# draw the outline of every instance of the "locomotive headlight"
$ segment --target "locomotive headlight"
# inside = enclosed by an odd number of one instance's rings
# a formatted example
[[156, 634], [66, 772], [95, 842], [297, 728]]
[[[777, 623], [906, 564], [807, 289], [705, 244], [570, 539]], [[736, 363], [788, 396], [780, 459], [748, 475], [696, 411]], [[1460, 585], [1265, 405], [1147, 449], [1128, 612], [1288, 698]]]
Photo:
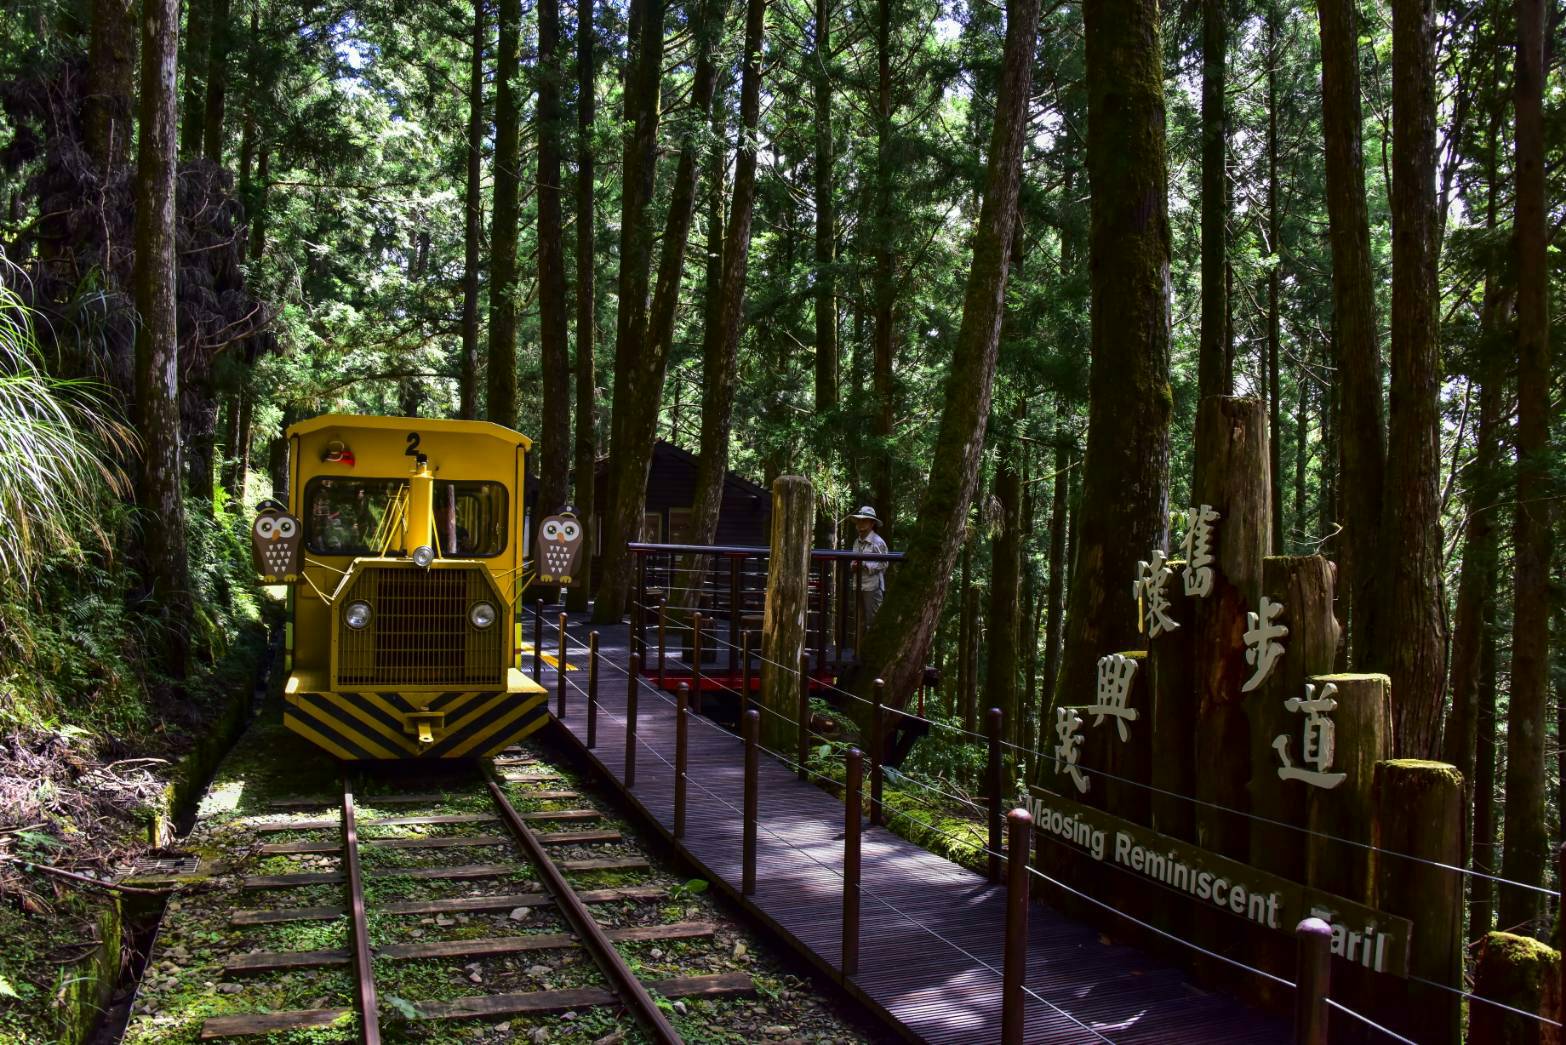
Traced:
[[422, 568], [428, 568], [431, 564], [435, 556], [432, 548], [427, 545], [421, 545], [414, 550], [412, 554], [412, 559], [415, 564]]
[[372, 615], [371, 606], [366, 602], [359, 601], [349, 604], [345, 611], [344, 620], [349, 627], [358, 630], [364, 629], [370, 622]]
[[469, 616], [471, 624], [476, 628], [480, 630], [486, 629], [494, 624], [496, 619], [496, 609], [490, 602], [482, 601], [474, 604], [470, 609]]

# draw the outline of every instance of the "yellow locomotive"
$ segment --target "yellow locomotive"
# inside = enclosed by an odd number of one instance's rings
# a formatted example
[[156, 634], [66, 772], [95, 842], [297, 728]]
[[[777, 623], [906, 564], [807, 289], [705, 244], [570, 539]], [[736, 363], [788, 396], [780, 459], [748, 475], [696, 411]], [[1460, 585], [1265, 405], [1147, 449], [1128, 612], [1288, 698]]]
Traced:
[[253, 562], [267, 582], [289, 584], [284, 724], [342, 760], [470, 757], [496, 752], [543, 725], [547, 715], [545, 690], [522, 671], [522, 630], [513, 610], [527, 581], [523, 498], [529, 440], [514, 431], [486, 422], [326, 414], [289, 427], [290, 504], [264, 503], [252, 527]]

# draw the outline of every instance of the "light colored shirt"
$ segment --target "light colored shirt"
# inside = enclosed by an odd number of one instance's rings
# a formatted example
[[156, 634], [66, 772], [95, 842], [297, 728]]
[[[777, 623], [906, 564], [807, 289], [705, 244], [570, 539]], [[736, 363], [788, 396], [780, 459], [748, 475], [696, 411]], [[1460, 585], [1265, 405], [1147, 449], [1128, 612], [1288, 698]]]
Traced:
[[[879, 590], [884, 587], [884, 572], [889, 564], [884, 561], [860, 561], [858, 565], [858, 585], [861, 590], [870, 591]], [[873, 530], [866, 536], [856, 538], [853, 548], [855, 552], [870, 554], [886, 554], [889, 548], [877, 531]]]

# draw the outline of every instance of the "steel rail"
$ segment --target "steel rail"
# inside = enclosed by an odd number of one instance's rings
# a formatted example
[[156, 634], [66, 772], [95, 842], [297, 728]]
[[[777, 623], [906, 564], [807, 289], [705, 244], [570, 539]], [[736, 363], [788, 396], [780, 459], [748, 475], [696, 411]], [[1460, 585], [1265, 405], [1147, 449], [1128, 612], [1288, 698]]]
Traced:
[[342, 772], [342, 817], [344, 870], [349, 892], [353, 957], [356, 979], [356, 1003], [361, 1019], [361, 1045], [381, 1045], [377, 997], [367, 925], [366, 910], [358, 848], [353, 789], [346, 768]]
[[577, 894], [506, 797], [491, 764], [486, 760], [481, 764], [489, 790], [503, 821], [531, 860], [539, 869], [545, 888], [555, 900], [562, 914], [610, 983], [612, 990], [624, 1001], [634, 1017], [660, 1045], [680, 1045], [683, 1040], [652, 997], [617, 951]]

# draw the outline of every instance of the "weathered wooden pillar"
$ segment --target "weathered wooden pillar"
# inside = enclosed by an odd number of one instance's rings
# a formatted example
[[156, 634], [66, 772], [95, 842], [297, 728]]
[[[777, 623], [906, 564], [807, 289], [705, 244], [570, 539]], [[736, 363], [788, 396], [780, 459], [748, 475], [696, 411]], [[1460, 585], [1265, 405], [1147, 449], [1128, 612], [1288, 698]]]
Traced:
[[804, 652], [811, 542], [814, 523], [814, 494], [809, 480], [799, 476], [781, 476], [773, 482], [772, 523], [769, 566], [763, 623], [760, 700], [773, 714], [764, 715], [762, 744], [774, 750], [789, 751], [798, 743], [794, 721], [797, 706], [798, 680], [795, 673]]
[[[1194, 802], [1173, 796], [1195, 796], [1197, 771], [1195, 751], [1198, 710], [1194, 687], [1194, 650], [1190, 628], [1194, 613], [1178, 576], [1183, 562], [1169, 562], [1176, 574], [1164, 585], [1170, 604], [1167, 615], [1182, 626], [1148, 638], [1146, 693], [1152, 707], [1152, 718], [1148, 725], [1151, 736], [1151, 783], [1157, 790], [1150, 797], [1153, 828], [1161, 833], [1189, 842], [1196, 842], [1196, 807]], [[1053, 723], [1045, 723], [1044, 735]]]
[[[1092, 703], [1074, 708], [1083, 721], [1079, 733], [1083, 738], [1079, 764], [1098, 773], [1089, 773], [1090, 786], [1080, 801], [1145, 826], [1151, 823], [1151, 795], [1146, 787], [1137, 785], [1150, 783], [1153, 725], [1150, 720], [1145, 651], [1126, 651], [1115, 655], [1134, 667], [1111, 666], [1112, 671], [1130, 671], [1130, 683], [1125, 703], [1126, 707], [1136, 718], [1119, 719], [1114, 716], [1094, 711]], [[1106, 667], [1101, 661], [1100, 672]]]
[[1321, 693], [1328, 684], [1336, 686], [1334, 720], [1336, 751], [1333, 769], [1346, 775], [1342, 784], [1332, 789], [1313, 788], [1308, 801], [1308, 824], [1313, 834], [1307, 840], [1307, 884], [1331, 894], [1367, 905], [1372, 904], [1371, 854], [1367, 847], [1371, 841], [1373, 775], [1376, 763], [1392, 756], [1391, 686], [1387, 675], [1380, 674], [1315, 675], [1311, 680]]
[[[1271, 624], [1288, 628], [1287, 634], [1272, 640], [1283, 648], [1265, 679], [1246, 696], [1246, 713], [1250, 728], [1251, 783], [1249, 788], [1251, 811], [1259, 817], [1304, 828], [1310, 793], [1321, 789], [1299, 780], [1285, 780], [1280, 776], [1281, 758], [1274, 745], [1278, 737], [1286, 737], [1289, 757], [1300, 764], [1303, 714], [1288, 711], [1286, 701], [1304, 698], [1308, 678], [1332, 670], [1342, 630], [1333, 615], [1334, 571], [1331, 562], [1319, 556], [1267, 557], [1264, 566], [1264, 600], [1252, 608], [1259, 632], [1268, 626], [1266, 606], [1283, 606]], [[1307, 837], [1303, 831], [1252, 821], [1249, 863], [1264, 870], [1303, 882], [1306, 872]], [[1257, 647], [1258, 664], [1268, 655], [1265, 648]], [[1343, 723], [1333, 716], [1338, 735], [1343, 735]], [[1317, 685], [1317, 697], [1325, 694], [1325, 687]], [[1254, 678], [1258, 666], [1249, 665]]]
[[1473, 994], [1519, 1011], [1515, 1012], [1479, 1001], [1470, 1002], [1468, 1045], [1542, 1045], [1561, 1041], [1561, 1030], [1527, 1014], [1559, 1020], [1561, 953], [1538, 940], [1501, 932], [1489, 932], [1482, 942], [1476, 967]]
[[[1263, 564], [1270, 550], [1271, 520], [1267, 416], [1263, 402], [1257, 398], [1216, 396], [1199, 403], [1196, 430], [1197, 460], [1191, 507], [1208, 506], [1218, 514], [1209, 551], [1213, 557], [1210, 594], [1196, 598], [1192, 635], [1198, 716], [1196, 731], [1197, 796], [1212, 805], [1197, 807], [1198, 842], [1205, 848], [1244, 861], [1249, 855], [1248, 785], [1251, 777], [1250, 731], [1242, 688], [1252, 671], [1245, 658], [1246, 614], [1256, 608], [1263, 590]], [[1187, 575], [1199, 576], [1198, 563], [1187, 564]], [[1199, 540], [1192, 551], [1201, 553]]]
[[[1382, 761], [1375, 764], [1372, 789], [1376, 908], [1413, 921], [1408, 968], [1410, 975], [1452, 988], [1460, 988], [1463, 950], [1463, 876], [1452, 868], [1462, 865], [1465, 785], [1455, 767], [1442, 763], [1412, 759]], [[1444, 1045], [1460, 1041], [1461, 996], [1409, 979], [1402, 998], [1382, 997], [1375, 1016], [1397, 1032], [1425, 1044]]]

